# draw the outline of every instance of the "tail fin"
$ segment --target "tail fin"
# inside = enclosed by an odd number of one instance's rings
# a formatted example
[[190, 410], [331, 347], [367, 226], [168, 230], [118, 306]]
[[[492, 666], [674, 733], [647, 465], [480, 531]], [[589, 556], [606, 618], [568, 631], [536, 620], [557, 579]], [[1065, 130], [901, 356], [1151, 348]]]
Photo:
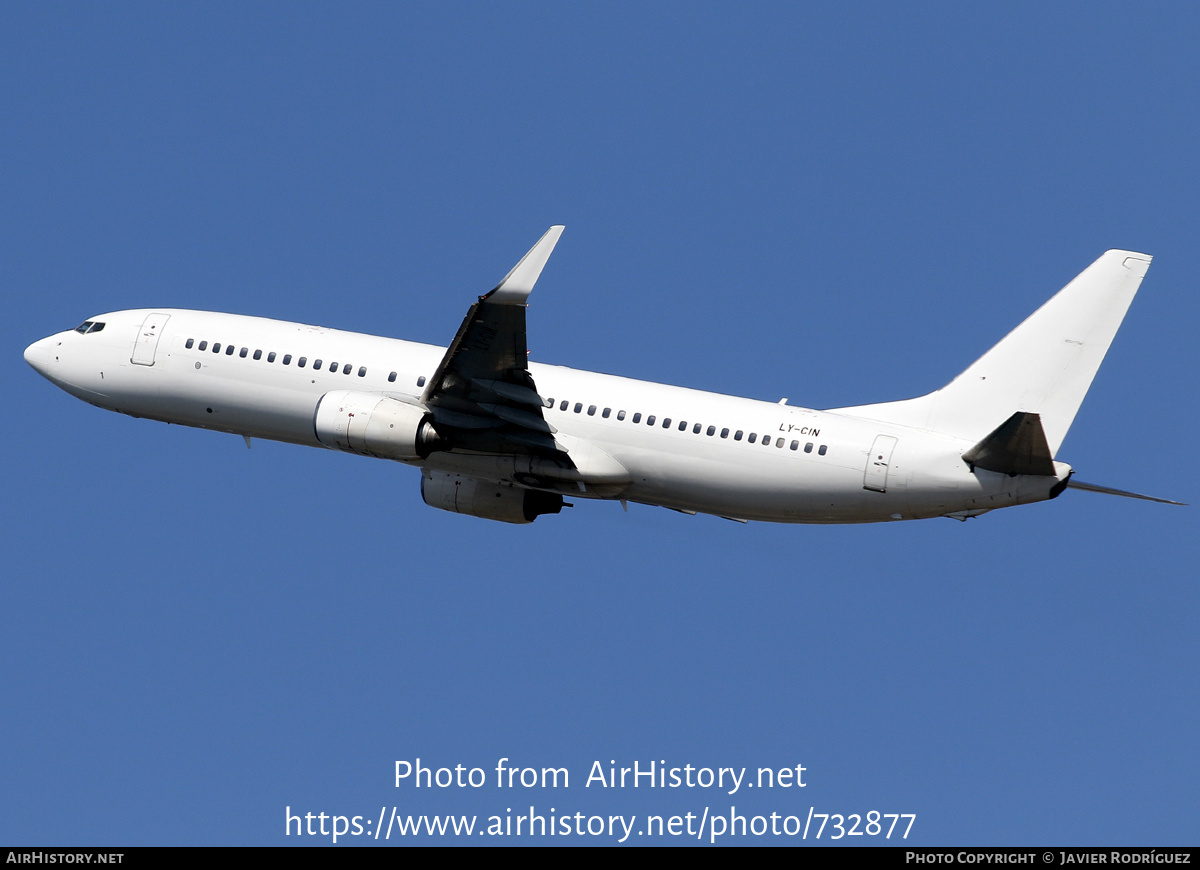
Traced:
[[1150, 255], [1121, 250], [1109, 250], [947, 386], [923, 397], [904, 401], [836, 409], [837, 412], [941, 432], [978, 442], [1015, 414], [1022, 412], [1039, 415], [1051, 456], [1056, 454], [1151, 262]]

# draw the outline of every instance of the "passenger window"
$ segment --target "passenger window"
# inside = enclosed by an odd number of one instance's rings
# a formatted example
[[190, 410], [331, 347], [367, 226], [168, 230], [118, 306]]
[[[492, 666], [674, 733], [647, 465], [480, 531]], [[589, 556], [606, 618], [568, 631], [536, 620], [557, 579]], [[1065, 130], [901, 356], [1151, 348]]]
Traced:
[[320, 370], [322, 367], [322, 360], [318, 359], [314, 361], [313, 366], [312, 365], [313, 370]]
[[730, 430], [727, 428], [722, 428], [720, 438], [725, 439], [728, 437]]
[[343, 374], [348, 375], [352, 372], [352, 364], [345, 364], [343, 368]]
[[248, 348], [242, 347], [239, 352], [240, 358], [246, 358], [248, 355]]
[[225, 351], [226, 355], [233, 355], [236, 349], [234, 345], [228, 345]]
[[221, 348], [221, 343], [214, 343], [212, 347], [212, 352], [215, 354], [219, 353]]
[[208, 341], [201, 341], [199, 344], [198, 349], [202, 351], [207, 350]]
[[680, 421], [678, 426], [678, 430], [682, 432], [687, 430], [687, 421]]
[[619, 410], [617, 416], [618, 421], [622, 421], [625, 419], [626, 413], [624, 410]]
[[194, 344], [194, 338], [190, 338], [186, 341], [185, 348], [190, 350]]
[[647, 425], [652, 427], [655, 423], [656, 417], [653, 415], [647, 416]]
[[360, 367], [358, 372], [358, 376], [361, 377], [365, 377], [366, 373], [366, 368], [364, 367]]
[[756, 442], [757, 434], [752, 432], [749, 435], [747, 439], [748, 443], [754, 444]]
[[793, 440], [790, 445], [790, 449], [793, 451], [797, 450], [799, 446], [799, 441]]
[[702, 428], [702, 424], [696, 423], [693, 428], [693, 434], [699, 434]]
[[743, 436], [743, 430], [738, 430], [735, 432], [734, 439], [736, 441], [741, 441]]
[[256, 349], [253, 354], [253, 360], [261, 360], [262, 356], [262, 352], [261, 349]]
[[304, 368], [307, 362], [307, 358], [302, 356], [298, 360], [296, 365], [300, 368]]
[[338, 362], [334, 362], [329, 365], [328, 371], [333, 374], [336, 374], [339, 366]]
[[781, 437], [776, 439], [776, 444], [777, 448], [783, 448], [785, 445], [785, 438]]
[[764, 446], [770, 446], [772, 442], [772, 438], [769, 436], [764, 436], [763, 440], [762, 442]]
[[388, 377], [388, 383], [393, 383], [397, 380], [398, 373], [392, 370]]
[[812, 442], [805, 443], [804, 452], [807, 453], [811, 453], [814, 446]]
[[576, 403], [574, 407], [574, 412], [577, 414], [581, 413], [582, 408], [582, 404], [580, 403]]
[[710, 437], [714, 435], [716, 430], [715, 426], [709, 425], [706, 431], [706, 435]]
[[665, 429], [670, 428], [671, 422], [671, 418], [664, 418], [662, 426]]
[[818, 454], [822, 456], [826, 455], [827, 449], [827, 445], [821, 445], [818, 450]]
[[559, 411], [567, 411], [569, 404], [568, 400], [562, 400], [560, 404]]
[[268, 355], [267, 360], [270, 363], [274, 363], [276, 356], [276, 352], [270, 352]]
[[609, 418], [611, 413], [611, 408], [607, 407], [603, 409], [602, 416], [604, 418]]
[[282, 364], [286, 366], [286, 365], [290, 365], [293, 356], [289, 354], [285, 354], [282, 360]]
[[641, 418], [642, 416], [640, 412], [636, 412], [632, 418], [632, 422], [636, 424], [641, 422]]
[[587, 412], [588, 416], [594, 416], [598, 407], [594, 405], [590, 405]]
[[426, 377], [422, 375], [418, 378], [417, 385], [419, 387], [423, 387], [426, 382]]

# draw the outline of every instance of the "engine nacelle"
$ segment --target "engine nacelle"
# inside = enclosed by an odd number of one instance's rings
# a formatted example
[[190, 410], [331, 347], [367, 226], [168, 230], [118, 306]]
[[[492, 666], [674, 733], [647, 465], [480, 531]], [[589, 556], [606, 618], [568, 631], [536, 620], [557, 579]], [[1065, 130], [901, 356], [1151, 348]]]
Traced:
[[427, 471], [422, 475], [421, 486], [422, 499], [431, 507], [467, 515], [517, 524], [531, 523], [538, 515], [561, 512], [564, 503], [561, 495], [493, 483], [470, 477], [438, 471]]
[[317, 440], [324, 446], [368, 456], [404, 461], [413, 461], [425, 458], [437, 445], [439, 437], [431, 422], [431, 414], [423, 408], [388, 397], [360, 391], [333, 391], [325, 394], [319, 401], [314, 416], [314, 427]]

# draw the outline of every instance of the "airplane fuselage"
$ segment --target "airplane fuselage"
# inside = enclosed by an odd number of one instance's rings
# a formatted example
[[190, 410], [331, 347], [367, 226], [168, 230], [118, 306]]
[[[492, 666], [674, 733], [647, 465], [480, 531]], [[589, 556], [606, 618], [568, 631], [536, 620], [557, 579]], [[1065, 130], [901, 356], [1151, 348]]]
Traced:
[[[579, 497], [617, 499], [737, 519], [806, 523], [871, 522], [981, 513], [994, 508], [1043, 500], [1058, 495], [1070, 474], [1069, 466], [1054, 462], [1054, 475], [1011, 475], [971, 467], [962, 458], [973, 442], [941, 433], [855, 416], [723, 395], [557, 366], [529, 363], [528, 368], [542, 400], [541, 414], [579, 470], [574, 479], [550, 483], [534, 468], [523, 468], [513, 455], [447, 447], [403, 461], [426, 470], [531, 489], [549, 489]], [[96, 406], [134, 416], [265, 439], [326, 448], [315, 425], [322, 398], [347, 391], [384, 396], [415, 406], [447, 350], [437, 346], [256, 317], [176, 309], [138, 309], [97, 315], [102, 331], [57, 333], [30, 346], [25, 357], [35, 369], [66, 391]]]

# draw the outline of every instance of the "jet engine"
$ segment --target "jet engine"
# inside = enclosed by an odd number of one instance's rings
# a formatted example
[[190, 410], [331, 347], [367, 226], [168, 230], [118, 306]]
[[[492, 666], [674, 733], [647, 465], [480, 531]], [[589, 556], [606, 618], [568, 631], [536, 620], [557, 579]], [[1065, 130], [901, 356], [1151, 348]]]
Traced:
[[564, 505], [561, 495], [488, 482], [475, 478], [440, 471], [427, 471], [422, 475], [421, 486], [422, 498], [428, 506], [448, 511], [515, 524], [531, 523], [540, 515], [560, 512]]
[[369, 456], [404, 461], [413, 461], [425, 458], [436, 448], [440, 439], [431, 422], [431, 414], [422, 407], [377, 394], [358, 391], [333, 391], [325, 394], [319, 401], [314, 416], [314, 427], [317, 440], [327, 447]]

